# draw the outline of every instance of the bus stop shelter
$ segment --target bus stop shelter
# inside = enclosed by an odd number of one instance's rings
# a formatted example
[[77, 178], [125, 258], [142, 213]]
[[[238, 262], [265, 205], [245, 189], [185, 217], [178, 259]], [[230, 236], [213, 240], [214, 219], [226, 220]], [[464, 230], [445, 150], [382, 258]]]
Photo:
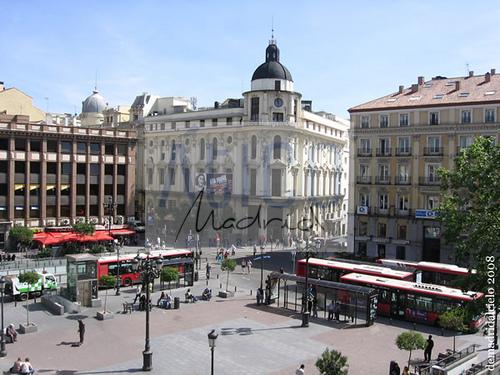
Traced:
[[[309, 278], [308, 283], [315, 291], [318, 317], [327, 318], [328, 314], [328, 306], [332, 300], [340, 306], [340, 315], [346, 322], [350, 322], [356, 325], [362, 324], [369, 326], [373, 324], [376, 315], [377, 307], [377, 299], [378, 293], [374, 288]], [[271, 301], [275, 302], [277, 307], [280, 307], [297, 312], [302, 312], [302, 298], [305, 287], [305, 278], [303, 277], [284, 273], [274, 272], [269, 275], [271, 294]]]

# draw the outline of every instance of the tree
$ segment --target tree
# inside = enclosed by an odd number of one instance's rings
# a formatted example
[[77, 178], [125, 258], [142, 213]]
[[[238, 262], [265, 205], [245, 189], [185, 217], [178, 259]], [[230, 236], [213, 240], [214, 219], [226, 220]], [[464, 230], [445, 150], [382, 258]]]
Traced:
[[179, 277], [179, 274], [177, 269], [172, 267], [164, 267], [161, 271], [160, 277], [160, 281], [163, 282], [168, 282], [168, 287], [170, 290], [170, 283], [173, 281], [177, 281]]
[[224, 260], [221, 265], [221, 270], [223, 271], [227, 271], [226, 290], [227, 291], [228, 291], [229, 275], [229, 273], [234, 271], [236, 267], [236, 262], [234, 259], [228, 258]]
[[463, 308], [459, 307], [445, 312], [439, 316], [438, 324], [442, 327], [446, 329], [454, 331], [453, 336], [453, 351], [455, 352], [456, 331], [460, 331], [463, 332], [467, 331], [467, 326], [463, 323], [466, 321], [465, 312]]
[[108, 312], [107, 311], [107, 302], [108, 290], [109, 288], [113, 288], [116, 284], [117, 279], [115, 276], [109, 275], [103, 275], [99, 280], [101, 286], [105, 288], [105, 294], [104, 313]]
[[348, 373], [347, 357], [343, 356], [340, 352], [326, 348], [322, 354], [320, 358], [318, 358], [315, 364], [318, 369], [322, 375], [347, 375]]
[[33, 239], [33, 232], [30, 228], [22, 226], [17, 225], [13, 227], [12, 227], [9, 232], [9, 237], [17, 243], [19, 243], [22, 247], [23, 248], [27, 250], [31, 243]]
[[425, 349], [426, 343], [425, 339], [420, 333], [412, 331], [407, 331], [409, 332], [404, 332], [399, 335], [396, 339], [396, 344], [399, 349], [409, 351], [408, 366], [409, 368], [412, 352], [414, 350], [421, 349]]
[[36, 284], [40, 278], [40, 274], [36, 272], [32, 271], [30, 271], [20, 274], [18, 278], [20, 283], [24, 283], [28, 284], [28, 289], [26, 301], [27, 321], [27, 326], [31, 325], [30, 324], [29, 313], [29, 292], [34, 284]]
[[92, 223], [76, 223], [72, 226], [74, 232], [82, 236], [85, 235], [93, 235], [95, 232], [95, 225]]
[[[500, 146], [495, 144], [492, 138], [479, 137], [471, 146], [461, 152], [452, 170], [440, 169], [439, 174], [441, 181], [441, 202], [438, 209], [439, 219], [443, 223], [444, 237], [448, 244], [455, 245], [457, 261], [463, 262], [476, 269], [476, 273], [470, 273], [461, 285], [463, 289], [486, 293], [496, 300], [500, 301], [500, 289], [488, 284], [489, 281], [500, 280]], [[488, 311], [488, 304], [482, 301], [467, 305], [467, 314], [471, 316], [487, 311], [491, 314], [491, 320], [494, 320], [494, 335], [497, 339], [497, 326], [496, 321], [500, 308], [500, 303]]]

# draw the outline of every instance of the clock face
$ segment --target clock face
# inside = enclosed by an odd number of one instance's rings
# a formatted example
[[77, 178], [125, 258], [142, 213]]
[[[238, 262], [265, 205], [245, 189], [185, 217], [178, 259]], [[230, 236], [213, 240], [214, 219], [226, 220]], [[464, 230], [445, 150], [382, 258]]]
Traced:
[[275, 107], [279, 108], [280, 107], [283, 105], [283, 100], [280, 98], [276, 98], [274, 101], [274, 103]]

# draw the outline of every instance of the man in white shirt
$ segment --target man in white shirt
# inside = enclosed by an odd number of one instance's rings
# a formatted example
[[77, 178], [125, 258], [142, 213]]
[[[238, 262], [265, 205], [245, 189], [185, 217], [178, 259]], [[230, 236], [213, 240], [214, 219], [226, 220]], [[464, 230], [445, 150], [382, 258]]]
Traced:
[[305, 365], [303, 364], [302, 363], [298, 369], [297, 369], [295, 374], [298, 375], [304, 375], [305, 373], [305, 369], [304, 371]]

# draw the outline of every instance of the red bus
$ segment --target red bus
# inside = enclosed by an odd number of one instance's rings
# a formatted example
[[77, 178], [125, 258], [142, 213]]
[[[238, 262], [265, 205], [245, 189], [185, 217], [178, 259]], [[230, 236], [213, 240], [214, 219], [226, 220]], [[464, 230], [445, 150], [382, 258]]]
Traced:
[[[150, 251], [149, 257], [155, 259], [161, 259], [164, 266], [170, 266], [174, 267], [178, 270], [180, 279], [184, 279], [184, 285], [193, 285], [193, 254], [190, 250], [170, 249], [168, 250], [162, 250]], [[120, 256], [120, 283], [124, 286], [129, 286], [135, 283], [140, 283], [140, 272], [134, 271], [133, 266], [134, 260], [138, 254], [125, 254]], [[104, 275], [111, 275], [116, 276], [118, 268], [118, 260], [116, 255], [102, 256], [98, 260], [98, 279]], [[138, 255], [143, 258], [148, 257], [144, 252]]]
[[[384, 316], [429, 324], [436, 324], [441, 313], [475, 300], [481, 299], [485, 294], [478, 292], [464, 292], [459, 289], [438, 285], [418, 283], [360, 274], [358, 273], [351, 273], [341, 277], [341, 282], [346, 283], [371, 287], [377, 289], [379, 293], [378, 298], [377, 313]], [[476, 330], [485, 322], [484, 316], [481, 316], [469, 322], [471, 329]]]
[[[314, 258], [309, 258], [309, 263], [308, 267], [309, 271], [309, 277], [319, 279], [336, 282], [339, 282], [342, 275], [355, 272], [358, 273], [391, 278], [401, 280], [413, 281], [414, 274], [412, 272], [396, 270], [386, 267], [376, 265], [356, 263], [337, 259], [333, 260]], [[306, 271], [306, 259], [297, 260], [296, 275], [299, 276], [305, 277]]]
[[416, 276], [415, 280], [419, 282], [443, 285], [453, 285], [453, 282], [463, 277], [467, 277], [470, 273], [474, 274], [477, 271], [467, 269], [453, 264], [449, 264], [423, 261], [417, 262], [390, 259], [378, 259], [377, 262], [389, 267], [396, 267], [400, 269], [405, 269], [409, 271], [415, 272]]

